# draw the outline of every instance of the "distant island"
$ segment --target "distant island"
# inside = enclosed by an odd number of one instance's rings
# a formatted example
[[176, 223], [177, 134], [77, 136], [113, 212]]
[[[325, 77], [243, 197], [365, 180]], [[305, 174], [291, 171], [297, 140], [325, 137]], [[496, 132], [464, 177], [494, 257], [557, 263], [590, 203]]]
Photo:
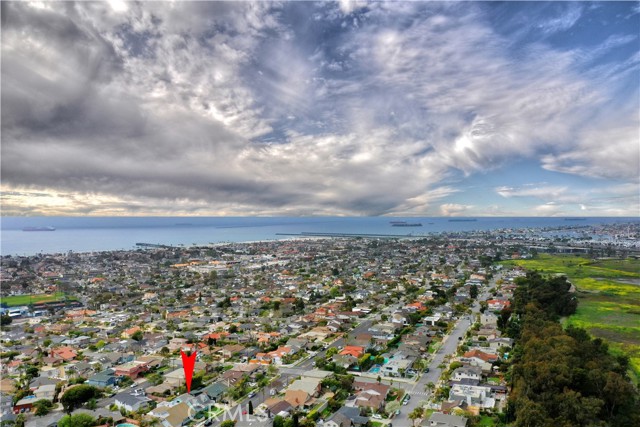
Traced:
[[447, 220], [450, 222], [474, 222], [478, 220], [474, 218], [473, 218], [454, 218]]

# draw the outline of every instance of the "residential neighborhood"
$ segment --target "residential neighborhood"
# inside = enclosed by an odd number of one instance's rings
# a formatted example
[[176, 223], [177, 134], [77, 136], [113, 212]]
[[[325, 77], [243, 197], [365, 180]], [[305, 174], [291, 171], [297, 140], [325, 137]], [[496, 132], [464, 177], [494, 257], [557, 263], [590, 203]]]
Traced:
[[[499, 260], [533, 256], [529, 245], [504, 239], [470, 235], [453, 238], [412, 239], [303, 239], [177, 248], [152, 248], [124, 251], [3, 257], [3, 301], [25, 300], [23, 306], [3, 306], [1, 387], [2, 425], [55, 426], [65, 417], [84, 416], [108, 426], [159, 425], [166, 427], [220, 425], [229, 420], [239, 425], [412, 426], [474, 426], [481, 419], [500, 420], [510, 392], [506, 376], [514, 341], [504, 334], [502, 314], [509, 312], [517, 279], [526, 273], [518, 268], [502, 268]], [[197, 353], [191, 389], [187, 390], [181, 355]], [[45, 295], [59, 295], [53, 302], [41, 299]]]

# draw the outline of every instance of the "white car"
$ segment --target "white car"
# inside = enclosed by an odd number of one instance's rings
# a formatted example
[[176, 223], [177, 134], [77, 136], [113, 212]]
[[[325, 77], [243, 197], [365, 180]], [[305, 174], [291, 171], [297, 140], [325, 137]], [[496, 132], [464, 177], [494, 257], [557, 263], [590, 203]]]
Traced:
[[372, 414], [372, 418], [377, 419], [382, 419], [382, 416], [379, 414]]

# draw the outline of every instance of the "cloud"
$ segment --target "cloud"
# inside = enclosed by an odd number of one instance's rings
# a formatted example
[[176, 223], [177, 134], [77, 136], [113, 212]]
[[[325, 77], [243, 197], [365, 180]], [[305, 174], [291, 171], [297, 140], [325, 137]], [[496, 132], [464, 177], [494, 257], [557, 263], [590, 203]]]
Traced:
[[551, 34], [568, 30], [575, 25], [582, 15], [583, 6], [578, 3], [571, 3], [573, 2], [567, 4], [566, 10], [558, 16], [542, 20], [537, 25], [538, 29], [547, 34]]
[[598, 216], [637, 216], [640, 211], [640, 195], [637, 184], [632, 183], [603, 186], [596, 186], [581, 188], [573, 188], [566, 186], [550, 185], [546, 183], [530, 184], [517, 187], [505, 186], [498, 187], [494, 190], [502, 197], [508, 199], [522, 199], [533, 198], [543, 202], [543, 204], [535, 205], [532, 211], [537, 215], [544, 215], [548, 214], [565, 215], [576, 214]]
[[633, 125], [621, 127], [598, 129], [591, 128], [584, 132], [577, 149], [565, 152], [543, 155], [542, 160], [542, 166], [546, 169], [554, 171], [585, 176], [636, 181], [640, 181], [640, 121], [629, 119]]
[[[3, 212], [115, 214], [300, 215], [454, 215], [484, 208], [448, 202], [462, 175], [472, 178], [521, 158], [538, 159], [546, 169], [572, 174], [636, 182], [638, 167], [634, 117], [599, 114], [602, 110], [619, 111], [616, 95], [639, 65], [631, 57], [613, 67], [583, 67], [595, 60], [581, 49], [559, 50], [540, 40], [524, 45], [515, 57], [508, 37], [493, 30], [481, 6], [419, 2], [365, 3], [170, 2], [154, 3], [47, 3], [3, 2], [2, 7], [2, 149]], [[552, 183], [540, 189], [504, 187], [499, 193], [504, 197], [546, 197], [542, 192], [551, 189], [554, 203], [571, 203], [572, 192]], [[549, 20], [545, 33], [572, 27], [582, 12], [578, 5], [561, 18]], [[632, 41], [630, 35], [620, 34], [603, 39], [600, 54]]]
[[518, 188], [504, 186], [496, 188], [496, 192], [501, 196], [505, 198], [518, 197], [531, 197], [548, 199], [551, 198], [557, 199], [565, 195], [568, 189], [566, 186], [556, 186], [542, 185], [538, 186], [534, 184], [529, 185]]
[[536, 216], [563, 216], [567, 214], [563, 211], [561, 207], [552, 202], [544, 204], [535, 206], [533, 210], [536, 214]]
[[440, 214], [443, 216], [459, 216], [463, 215], [471, 210], [474, 207], [470, 205], [465, 205], [448, 203], [440, 205]]

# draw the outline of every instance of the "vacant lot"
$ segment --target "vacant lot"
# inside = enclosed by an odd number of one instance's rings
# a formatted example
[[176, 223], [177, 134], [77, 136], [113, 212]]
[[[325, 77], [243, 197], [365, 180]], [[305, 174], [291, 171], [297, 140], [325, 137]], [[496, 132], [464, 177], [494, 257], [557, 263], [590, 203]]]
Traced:
[[577, 312], [565, 321], [565, 326], [570, 324], [585, 328], [594, 336], [606, 339], [609, 343], [612, 352], [628, 354], [636, 383], [640, 377], [640, 261], [628, 259], [622, 260], [594, 260], [572, 256], [558, 256], [541, 255], [535, 260], [515, 260], [502, 263], [506, 265], [517, 265], [547, 273], [564, 273], [577, 288], [579, 301]]

